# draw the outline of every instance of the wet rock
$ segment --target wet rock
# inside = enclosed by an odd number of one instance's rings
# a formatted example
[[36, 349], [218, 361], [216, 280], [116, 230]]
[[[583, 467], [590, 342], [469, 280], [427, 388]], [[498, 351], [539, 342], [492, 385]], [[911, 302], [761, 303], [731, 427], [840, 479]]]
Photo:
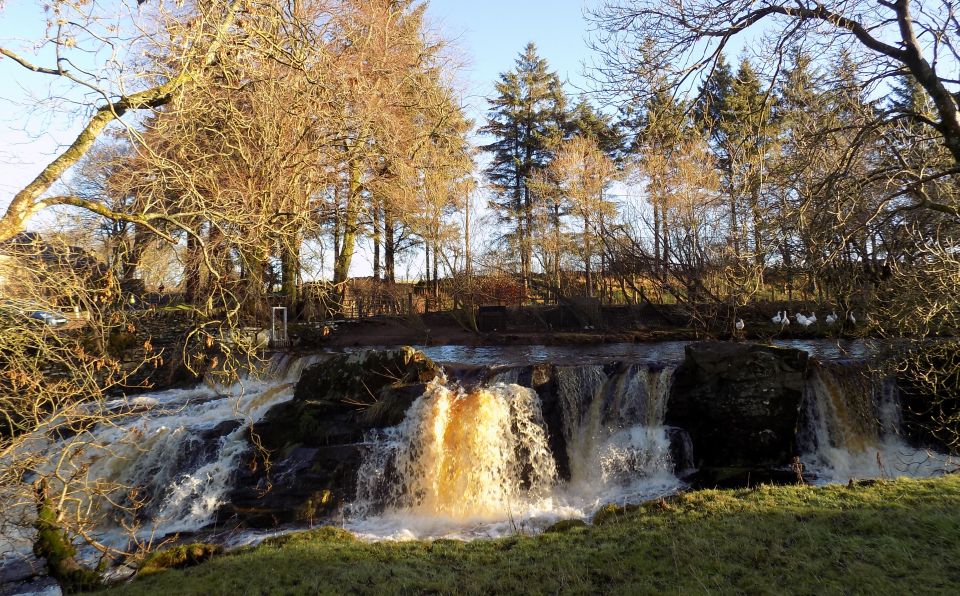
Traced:
[[251, 430], [251, 443], [260, 447], [251, 453], [237, 475], [234, 489], [220, 519], [236, 518], [252, 526], [263, 527], [289, 522], [312, 523], [336, 512], [354, 497], [357, 473], [364, 447], [363, 438], [369, 430], [399, 425], [412, 402], [423, 394], [425, 385], [441, 373], [440, 367], [412, 347], [394, 350], [361, 352], [336, 356], [305, 369], [296, 387], [293, 400], [273, 407]]
[[38, 576], [46, 575], [46, 559], [32, 556], [27, 556], [17, 559], [0, 559], [0, 594], [7, 594], [6, 586], [25, 582], [33, 579]]
[[670, 446], [670, 452], [671, 460], [674, 465], [674, 474], [683, 479], [695, 470], [695, 458], [693, 448], [693, 443], [688, 432], [683, 429], [675, 427], [667, 427], [666, 430]]
[[183, 441], [177, 454], [176, 470], [192, 471], [214, 460], [219, 454], [222, 439], [240, 426], [240, 420], [226, 420], [210, 428], [190, 436]]
[[703, 342], [686, 346], [685, 362], [676, 371], [666, 416], [666, 424], [684, 429], [690, 434], [698, 467], [766, 468], [786, 465], [795, 453], [795, 437], [799, 419], [808, 355], [802, 350], [743, 343], [719, 342]]
[[952, 340], [928, 344], [904, 354], [896, 363], [896, 383], [900, 393], [903, 421], [902, 431], [907, 439], [916, 445], [955, 455], [960, 453], [960, 447], [956, 442], [957, 425], [949, 422], [960, 419], [960, 342]]
[[546, 428], [548, 444], [555, 460], [559, 477], [563, 479], [570, 479], [570, 463], [567, 448], [567, 440], [564, 433], [564, 416], [563, 405], [558, 395], [558, 389], [556, 375], [556, 366], [548, 364], [536, 364], [522, 367], [517, 370], [517, 384], [532, 388], [539, 396], [541, 404], [541, 410]]
[[[751, 488], [763, 485], [794, 485], [800, 483], [796, 472], [785, 468], [769, 467], [740, 468], [736, 467], [703, 467], [685, 479], [692, 488], [698, 489], [727, 488]], [[801, 477], [804, 483], [812, 478]]]
[[13, 583], [6, 583], [0, 582], [0, 595], [5, 596], [25, 595], [38, 596], [59, 596], [63, 593], [58, 582], [54, 579], [50, 577], [35, 577], [25, 581]]
[[287, 523], [305, 523], [310, 524], [333, 515], [354, 498], [357, 472], [360, 465], [364, 446], [359, 444], [319, 447], [294, 447], [286, 454], [281, 454], [268, 471], [250, 470], [249, 463], [257, 460], [252, 456], [248, 460], [248, 467], [239, 474], [235, 488], [230, 495], [229, 504], [220, 513], [220, 519], [235, 518], [250, 527], [268, 528]]
[[367, 351], [337, 356], [306, 368], [297, 384], [293, 400], [272, 408], [256, 426], [254, 432], [267, 449], [274, 450], [293, 444], [316, 446], [354, 443], [361, 440], [365, 429], [398, 425], [409, 406], [423, 391], [424, 385], [441, 373], [441, 368], [420, 352], [406, 346], [398, 350]]

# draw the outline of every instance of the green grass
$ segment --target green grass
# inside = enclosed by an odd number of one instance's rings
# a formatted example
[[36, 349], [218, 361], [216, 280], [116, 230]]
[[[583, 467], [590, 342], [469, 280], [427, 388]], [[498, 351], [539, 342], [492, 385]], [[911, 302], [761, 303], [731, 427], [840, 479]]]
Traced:
[[630, 594], [643, 593], [849, 594], [960, 593], [960, 474], [935, 480], [882, 482], [864, 486], [796, 487], [761, 487], [755, 490], [691, 492], [664, 502], [646, 504], [629, 512], [607, 512], [603, 523], [530, 537], [518, 536], [494, 540], [373, 543], [356, 541], [347, 533], [330, 527], [288, 536], [257, 547], [217, 557], [189, 569], [164, 571], [112, 589], [124, 594], [326, 594], [463, 593], [467, 594], [568, 593]]

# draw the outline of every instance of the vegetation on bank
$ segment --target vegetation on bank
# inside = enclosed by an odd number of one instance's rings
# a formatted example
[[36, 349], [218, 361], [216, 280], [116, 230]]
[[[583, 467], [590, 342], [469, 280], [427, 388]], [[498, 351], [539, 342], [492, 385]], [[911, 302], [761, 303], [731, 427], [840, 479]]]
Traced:
[[156, 573], [112, 589], [123, 594], [354, 593], [597, 593], [724, 592], [769, 593], [775, 590], [800, 593], [946, 593], [960, 591], [960, 474], [937, 479], [868, 482], [849, 486], [764, 486], [750, 490], [692, 492], [625, 510], [604, 508], [595, 525], [564, 524], [545, 534], [473, 541], [361, 542], [342, 530], [329, 527], [273, 539], [261, 545], [214, 558], [198, 566]]

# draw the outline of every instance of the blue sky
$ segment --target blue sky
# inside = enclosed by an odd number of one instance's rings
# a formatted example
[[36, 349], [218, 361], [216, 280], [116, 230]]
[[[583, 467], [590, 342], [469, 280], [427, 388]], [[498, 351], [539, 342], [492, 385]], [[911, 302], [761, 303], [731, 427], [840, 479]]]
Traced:
[[429, 11], [434, 27], [464, 52], [467, 62], [464, 72], [468, 93], [474, 107], [484, 110], [486, 103], [480, 99], [493, 93], [493, 85], [499, 74], [513, 68], [516, 57], [531, 40], [536, 44], [539, 52], [563, 80], [573, 84], [567, 91], [574, 92], [576, 86], [584, 86], [581, 62], [588, 58], [589, 52], [585, 40], [587, 24], [583, 17], [584, 6], [592, 3], [579, 0], [500, 0], [476, 1], [454, 0], [431, 0]]
[[[486, 110], [484, 98], [492, 92], [494, 81], [500, 73], [512, 68], [516, 57], [529, 40], [535, 42], [541, 54], [565, 81], [581, 84], [581, 61], [589, 54], [585, 42], [586, 24], [583, 18], [584, 0], [488, 0], [484, 1], [432, 0], [428, 12], [431, 25], [442, 37], [452, 40], [465, 64], [460, 76], [471, 115], [479, 122]], [[32, 97], [46, 95], [51, 78], [26, 71], [8, 59], [0, 59], [0, 209], [5, 208], [13, 194], [27, 184], [75, 135], [82, 124], [79, 118], [64, 119], [60, 114], [29, 108]], [[49, 57], [33, 55], [28, 41], [38, 39], [43, 33], [43, 14], [36, 2], [29, 0], [8, 0], [0, 15], [0, 43], [22, 52], [41, 65], [50, 65]]]

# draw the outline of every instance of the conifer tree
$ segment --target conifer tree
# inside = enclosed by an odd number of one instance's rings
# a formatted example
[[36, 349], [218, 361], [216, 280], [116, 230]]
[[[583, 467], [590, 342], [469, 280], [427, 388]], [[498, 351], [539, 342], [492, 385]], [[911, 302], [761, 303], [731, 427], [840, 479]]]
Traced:
[[538, 56], [536, 47], [531, 41], [517, 60], [514, 69], [502, 74], [496, 85], [496, 96], [490, 99], [486, 125], [479, 130], [493, 137], [493, 141], [481, 148], [493, 156], [485, 172], [496, 193], [496, 198], [491, 202], [502, 220], [513, 228], [504, 234], [510, 242], [519, 249], [521, 275], [525, 288], [528, 284], [531, 270], [532, 248], [531, 238], [535, 215], [535, 193], [531, 192], [530, 186], [536, 171], [548, 165], [563, 134], [566, 108], [566, 100], [559, 77], [550, 71], [546, 60]]
[[[738, 203], [745, 200], [749, 215], [749, 225], [752, 238], [752, 253], [756, 262], [762, 265], [766, 259], [764, 215], [766, 211], [761, 197], [766, 172], [768, 168], [766, 164], [774, 131], [771, 119], [771, 99], [753, 66], [748, 59], [743, 59], [731, 84], [722, 121], [724, 131], [725, 155], [729, 176], [727, 184], [731, 202], [731, 211], [736, 212]], [[738, 227], [732, 214], [731, 222], [735, 248], [741, 246], [740, 229], [747, 231], [748, 223], [744, 220]]]

